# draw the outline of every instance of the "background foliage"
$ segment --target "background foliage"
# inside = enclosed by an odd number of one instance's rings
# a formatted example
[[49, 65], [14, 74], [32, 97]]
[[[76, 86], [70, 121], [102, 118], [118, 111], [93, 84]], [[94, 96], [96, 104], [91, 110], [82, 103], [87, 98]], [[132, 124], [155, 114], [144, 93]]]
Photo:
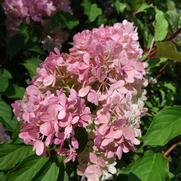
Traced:
[[[138, 29], [141, 45], [144, 51], [143, 60], [148, 62], [148, 75], [149, 84], [147, 88], [147, 95], [148, 99], [146, 105], [148, 112], [142, 120], [142, 143], [137, 149], [135, 153], [130, 153], [124, 156], [117, 166], [119, 170], [119, 174], [115, 176], [114, 180], [136, 181], [163, 181], [167, 180], [176, 181], [181, 179], [181, 106], [181, 82], [180, 80], [181, 74], [181, 5], [180, 0], [97, 0], [72, 0], [71, 3], [73, 14], [59, 12], [49, 19], [50, 23], [46, 31], [50, 32], [59, 27], [63, 28], [68, 34], [67, 40], [62, 47], [62, 51], [67, 51], [71, 44], [73, 34], [86, 29], [91, 29], [102, 24], [112, 24], [126, 19], [134, 23]], [[8, 143], [0, 145], [0, 180], [18, 181], [22, 179], [27, 181], [34, 180], [48, 181], [63, 180], [81, 180], [76, 174], [76, 163], [65, 165], [63, 163], [63, 158], [52, 157], [37, 157], [32, 151], [32, 147], [24, 145], [18, 137], [19, 124], [13, 115], [10, 105], [14, 100], [22, 98], [25, 88], [33, 76], [36, 72], [36, 68], [48, 54], [48, 51], [44, 50], [41, 42], [45, 33], [40, 24], [36, 23], [29, 25], [25, 23], [21, 24], [19, 33], [14, 36], [10, 36], [6, 29], [5, 23], [6, 17], [1, 6], [0, 6], [0, 110], [0, 120], [9, 136]]]

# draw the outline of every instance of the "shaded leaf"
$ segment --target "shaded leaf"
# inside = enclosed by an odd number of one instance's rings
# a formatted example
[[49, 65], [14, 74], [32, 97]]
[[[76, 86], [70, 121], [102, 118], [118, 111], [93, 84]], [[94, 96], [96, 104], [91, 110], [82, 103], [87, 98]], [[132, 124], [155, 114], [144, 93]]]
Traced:
[[152, 4], [142, 3], [138, 8], [136, 11], [136, 15], [137, 13], [146, 12], [146, 10], [153, 7], [153, 5]]
[[1, 116], [3, 120], [7, 122], [8, 121], [11, 119], [12, 115], [11, 109], [9, 105], [0, 99], [0, 118]]
[[6, 69], [0, 69], [0, 76], [8, 79], [12, 79], [12, 76], [10, 72]]
[[9, 85], [9, 79], [13, 78], [12, 77], [11, 73], [7, 70], [5, 69], [0, 69], [0, 92], [5, 92]]
[[20, 125], [20, 123], [14, 118], [8, 121], [4, 121], [1, 117], [0, 115], [0, 123], [1, 121], [3, 125], [7, 131], [11, 132], [11, 135], [12, 139], [16, 139], [18, 136]]
[[166, 16], [167, 19], [171, 30], [172, 30], [172, 33], [174, 33], [180, 28], [181, 24], [181, 15], [175, 11], [167, 11]]
[[157, 42], [157, 52], [155, 56], [159, 58], [167, 58], [172, 60], [181, 62], [181, 52], [178, 52], [175, 44], [169, 41], [166, 41], [162, 42]]
[[65, 26], [69, 29], [71, 30], [72, 29], [78, 25], [79, 24], [79, 20], [75, 18], [75, 17], [68, 13], [64, 12], [58, 12], [60, 13], [56, 13], [54, 17], [52, 19], [52, 26], [56, 27], [56, 26], [60, 25], [65, 27]]
[[0, 92], [5, 92], [9, 85], [9, 80], [0, 76]]
[[19, 86], [15, 84], [11, 84], [7, 90], [6, 92], [6, 96], [10, 98], [15, 98], [18, 99], [16, 98], [21, 99], [23, 97], [25, 90], [24, 88]]
[[6, 50], [7, 56], [11, 59], [22, 49], [24, 48], [25, 44], [24, 40], [25, 42], [24, 36], [23, 36], [19, 34], [16, 35], [10, 38], [7, 42]]
[[4, 172], [0, 172], [0, 181], [5, 181], [7, 179], [5, 173]]

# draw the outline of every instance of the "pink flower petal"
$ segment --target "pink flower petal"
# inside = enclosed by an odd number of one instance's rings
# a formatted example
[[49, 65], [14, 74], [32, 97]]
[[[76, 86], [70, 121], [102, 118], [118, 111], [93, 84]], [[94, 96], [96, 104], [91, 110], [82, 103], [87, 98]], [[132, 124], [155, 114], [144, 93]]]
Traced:
[[75, 116], [72, 120], [72, 124], [76, 124], [79, 120], [80, 119], [79, 116]]
[[45, 149], [44, 144], [42, 141], [37, 140], [34, 144], [34, 150], [35, 150], [37, 155], [39, 156], [43, 154], [44, 152], [44, 147]]
[[117, 149], [116, 154], [118, 157], [118, 159], [121, 159], [122, 155], [122, 147], [120, 145]]
[[48, 75], [50, 76], [45, 77], [43, 81], [43, 84], [46, 86], [50, 86], [48, 85], [54, 84], [55, 80], [55, 77], [52, 75]]
[[98, 105], [98, 94], [94, 91], [95, 92], [92, 91], [88, 94], [87, 99], [88, 101], [96, 105]]
[[50, 135], [50, 134], [54, 133], [54, 130], [53, 130], [50, 122], [47, 122], [43, 124], [40, 126], [40, 133], [41, 133], [46, 136]]
[[85, 97], [88, 93], [90, 90], [90, 86], [85, 86], [87, 87], [84, 87], [80, 89], [78, 94], [79, 94], [80, 97]]
[[79, 144], [77, 140], [74, 138], [72, 138], [71, 142], [71, 146], [72, 145], [74, 149], [78, 149], [79, 148]]
[[58, 115], [58, 119], [62, 120], [63, 119], [65, 118], [66, 114], [66, 113], [65, 109], [63, 109], [59, 111]]
[[109, 144], [115, 140], [112, 139], [104, 139], [101, 144], [102, 147], [103, 145], [103, 147], [108, 145]]

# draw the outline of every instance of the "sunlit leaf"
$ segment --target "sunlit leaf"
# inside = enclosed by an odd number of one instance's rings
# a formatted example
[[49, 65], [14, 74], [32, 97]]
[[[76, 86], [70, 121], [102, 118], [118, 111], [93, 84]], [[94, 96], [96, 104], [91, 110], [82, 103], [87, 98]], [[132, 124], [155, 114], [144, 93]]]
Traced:
[[166, 144], [171, 140], [177, 136], [181, 135], [181, 106], [175, 106], [173, 107], [169, 107], [162, 110], [154, 117], [152, 122], [145, 136], [144, 137], [144, 145], [148, 145], [155, 146], [159, 145], [162, 146]]
[[[143, 157], [137, 160], [126, 169], [124, 170], [124, 174], [129, 174], [128, 179], [128, 180], [139, 181], [165, 181], [168, 176], [169, 171], [168, 168], [167, 163], [162, 154], [158, 153], [148, 152], [146, 152]], [[123, 173], [122, 170], [121, 172]]]
[[157, 9], [156, 9], [155, 24], [155, 39], [156, 41], [160, 41], [164, 40], [167, 35], [168, 31], [168, 23], [163, 12]]

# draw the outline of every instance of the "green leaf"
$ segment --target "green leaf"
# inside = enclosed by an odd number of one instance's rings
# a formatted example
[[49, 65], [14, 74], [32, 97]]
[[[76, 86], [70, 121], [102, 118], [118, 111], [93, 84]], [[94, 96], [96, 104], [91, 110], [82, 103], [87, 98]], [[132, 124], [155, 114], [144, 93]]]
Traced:
[[0, 76], [8, 79], [8, 80], [13, 78], [12, 77], [12, 76], [10, 72], [6, 69], [0, 69]]
[[172, 32], [173, 33], [174, 33], [180, 28], [181, 24], [181, 15], [175, 11], [167, 11], [166, 16], [167, 19]]
[[96, 20], [97, 17], [102, 14], [102, 10], [99, 8], [98, 8], [97, 4], [92, 4], [90, 8], [90, 11], [88, 17], [89, 17], [89, 21], [92, 22], [95, 20]]
[[159, 145], [162, 146], [166, 144], [171, 140], [177, 136], [181, 135], [181, 106], [173, 106], [175, 107], [171, 107], [165, 108], [162, 110], [154, 117], [152, 122], [145, 136], [144, 137], [144, 145], [148, 145], [155, 146]]
[[9, 71], [5, 69], [0, 69], [0, 92], [5, 92], [9, 85], [9, 79], [13, 78], [12, 77]]
[[0, 99], [0, 117], [2, 117], [5, 122], [6, 120], [6, 122], [10, 120], [12, 116], [12, 114], [10, 106]]
[[90, 0], [83, 0], [81, 4], [81, 5], [84, 9], [84, 14], [88, 15], [88, 13], [90, 10], [91, 4]]
[[98, 16], [102, 14], [102, 9], [97, 6], [97, 4], [93, 3], [95, 4], [90, 4], [92, 3], [88, 0], [84, 0], [82, 3], [82, 5], [84, 8], [84, 14], [88, 16], [90, 22], [91, 22], [95, 21]]
[[[10, 150], [12, 151], [6, 152], [6, 155], [4, 155], [1, 157], [0, 158], [0, 170], [4, 170], [12, 168], [17, 165], [17, 164], [22, 162], [23, 160], [31, 155], [35, 154], [34, 153], [31, 146], [26, 146], [20, 145], [14, 149]], [[9, 150], [11, 148], [9, 148], [10, 146], [8, 145]]]
[[58, 12], [60, 13], [56, 13], [54, 17], [52, 18], [52, 22], [51, 22], [53, 27], [55, 27], [59, 25], [63, 26], [64, 28], [65, 26], [70, 30], [71, 30], [76, 27], [79, 23], [79, 20], [75, 18], [75, 17], [68, 13], [64, 12]]
[[178, 52], [175, 44], [170, 41], [166, 41], [162, 42], [157, 42], [156, 47], [157, 45], [157, 52], [155, 56], [157, 58], [168, 58], [168, 59], [181, 62], [181, 52]]
[[46, 163], [48, 160], [48, 158], [47, 157], [43, 157], [34, 156], [30, 157], [24, 160], [22, 164], [16, 169], [12, 172], [11, 172], [7, 175], [8, 181], [18, 181], [22, 180], [24, 181], [28, 181], [32, 180], [41, 169]]
[[31, 45], [30, 49], [27, 49], [31, 52], [36, 53], [39, 55], [44, 55], [44, 52], [42, 48], [37, 45], [35, 45], [32, 47]]
[[10, 98], [22, 99], [21, 98], [23, 97], [25, 90], [24, 88], [19, 86], [15, 84], [11, 84], [7, 90], [6, 92], [6, 96]]
[[126, 3], [122, 3], [118, 0], [116, 0], [114, 3], [114, 5], [118, 14], [124, 12], [124, 10], [127, 8], [127, 4]]
[[168, 10], [178, 11], [176, 9], [176, 7], [175, 2], [173, 1], [167, 0], [167, 4]]
[[0, 76], [0, 93], [5, 92], [9, 85], [9, 80]]
[[167, 35], [168, 31], [168, 23], [165, 17], [163, 12], [157, 9], [156, 10], [155, 25], [155, 39], [156, 41], [160, 41], [164, 40]]
[[23, 64], [28, 71], [28, 72], [31, 78], [32, 77], [36, 75], [36, 70], [39, 65], [41, 62], [41, 60], [36, 58], [30, 58], [32, 59], [28, 59], [24, 62], [26, 63], [23, 63]]
[[61, 13], [61, 17], [63, 22], [67, 27], [67, 28], [71, 30], [72, 29], [78, 25], [79, 23], [79, 21], [74, 17], [68, 13]]
[[153, 7], [153, 5], [151, 4], [143, 3], [137, 8], [139, 9], [137, 9], [135, 14], [143, 12], [146, 12], [146, 10]]
[[128, 169], [122, 172], [125, 173], [130, 174], [128, 180], [131, 180], [132, 177], [133, 178], [139, 178], [137, 179], [132, 179], [132, 180], [147, 181], [164, 181], [168, 175], [169, 171], [167, 165], [167, 163], [162, 154], [158, 153], [148, 152], [146, 152], [143, 157], [135, 161], [136, 162], [129, 166], [128, 165]]
[[59, 173], [59, 167], [55, 164], [57, 163], [52, 163], [49, 169], [42, 179], [40, 180], [43, 181], [56, 181], [58, 177]]
[[9, 144], [1, 144], [0, 147], [0, 157], [2, 157], [6, 155], [6, 154], [11, 152], [14, 151], [14, 150], [19, 148], [19, 145]]
[[20, 125], [19, 121], [17, 121], [15, 117], [12, 119], [8, 121], [4, 121], [1, 117], [0, 115], [0, 123], [1, 121], [3, 125], [7, 131], [11, 132], [11, 135], [12, 139], [16, 139], [18, 136]]
[[6, 177], [5, 173], [1, 172], [0, 173], [0, 181], [6, 181], [7, 180]]

